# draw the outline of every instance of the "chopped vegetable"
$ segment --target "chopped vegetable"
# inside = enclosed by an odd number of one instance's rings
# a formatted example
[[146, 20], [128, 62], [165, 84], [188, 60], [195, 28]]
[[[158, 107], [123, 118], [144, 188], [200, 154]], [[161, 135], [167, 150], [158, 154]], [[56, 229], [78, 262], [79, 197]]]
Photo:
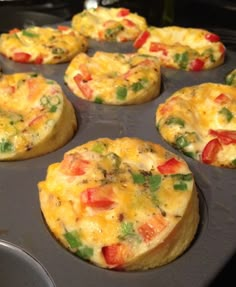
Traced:
[[209, 130], [209, 134], [217, 137], [219, 140], [223, 145], [234, 144], [236, 143], [236, 131], [224, 130]]
[[97, 141], [92, 148], [92, 151], [94, 151], [101, 154], [102, 153], [106, 150], [106, 146], [103, 142], [99, 141]]
[[170, 125], [175, 124], [173, 125], [178, 125], [182, 127], [186, 126], [185, 125], [185, 121], [183, 119], [176, 117], [169, 117], [165, 122], [165, 124]]
[[218, 152], [220, 151], [222, 147], [218, 139], [216, 138], [207, 143], [207, 144], [204, 148], [202, 152], [202, 161], [207, 164], [211, 164], [212, 163], [216, 160]]
[[65, 175], [74, 176], [79, 176], [85, 174], [85, 171], [90, 162], [82, 158], [82, 156], [76, 153], [72, 154], [65, 154], [63, 161], [61, 163], [61, 170]]
[[150, 32], [146, 30], [147, 31], [142, 32], [135, 41], [134, 44], [133, 44], [136, 49], [138, 49], [142, 47], [145, 42], [146, 42], [150, 35]]
[[142, 174], [132, 174], [134, 184], [135, 183], [140, 184], [144, 184], [146, 181], [146, 179], [144, 175]]
[[124, 240], [132, 238], [139, 242], [141, 241], [141, 240], [138, 234], [135, 232], [134, 227], [132, 222], [122, 222], [121, 225], [121, 236], [120, 234], [119, 239]]
[[204, 64], [205, 64], [203, 60], [196, 58], [198, 59], [194, 59], [190, 64], [190, 70], [193, 71], [200, 71], [204, 68]]
[[30, 61], [31, 55], [27, 53], [21, 52], [17, 52], [13, 54], [13, 60], [17, 62], [24, 63], [28, 63]]
[[214, 100], [214, 102], [220, 104], [224, 104], [230, 101], [230, 98], [224, 94], [222, 92], [221, 94], [217, 96]]
[[152, 52], [157, 52], [161, 51], [163, 55], [167, 56], [168, 54], [167, 48], [165, 44], [157, 42], [151, 42], [150, 44], [149, 51]]
[[186, 138], [186, 137], [182, 135], [178, 137], [177, 138], [175, 142], [177, 147], [181, 149], [182, 149], [189, 145], [190, 144]]
[[149, 219], [149, 221], [145, 223], [138, 227], [138, 231], [141, 236], [145, 242], [149, 242], [150, 241], [157, 236], [160, 232], [164, 230], [167, 225], [167, 223], [163, 216], [160, 214], [156, 214], [156, 215]]
[[179, 191], [183, 191], [187, 190], [187, 184], [185, 182], [181, 181], [178, 183], [174, 184], [174, 189]]
[[188, 65], [189, 59], [188, 52], [186, 52], [179, 54], [180, 53], [175, 54], [174, 57], [174, 62], [178, 64], [181, 69], [186, 69], [187, 65]]
[[231, 111], [225, 107], [224, 107], [218, 112], [221, 114], [226, 118], [227, 122], [230, 122], [233, 118], [234, 117]]
[[117, 15], [118, 17], [122, 17], [126, 16], [130, 14], [130, 10], [126, 8], [122, 8], [118, 11]]
[[28, 37], [34, 38], [38, 38], [39, 36], [40, 35], [29, 30], [22, 30], [22, 35]]
[[2, 139], [0, 143], [0, 151], [1, 153], [5, 153], [12, 152], [14, 149], [14, 147], [12, 143], [11, 142], [4, 139]]
[[165, 175], [177, 173], [179, 169], [182, 165], [182, 162], [181, 162], [174, 158], [172, 158], [168, 160], [161, 165], [157, 166], [157, 168], [160, 173]]
[[94, 208], [97, 208], [108, 209], [112, 207], [114, 203], [114, 201], [110, 199], [112, 195], [112, 188], [109, 186], [104, 186], [100, 187], [88, 188], [81, 193], [81, 202], [87, 206]]
[[125, 261], [126, 259], [127, 261], [128, 250], [126, 245], [120, 243], [116, 243], [111, 245], [102, 247], [102, 250], [101, 250], [105, 260], [108, 265], [119, 266], [123, 265]]
[[74, 76], [74, 80], [76, 83], [78, 87], [82, 93], [85, 97], [85, 98], [90, 99], [91, 99], [93, 94], [93, 90], [91, 88], [87, 83], [83, 81], [83, 78], [81, 74], [76, 74], [78, 75]]
[[207, 33], [205, 36], [206, 39], [211, 42], [216, 42], [220, 41], [220, 37], [216, 34], [212, 33]]
[[117, 86], [116, 93], [117, 99], [121, 100], [125, 100], [127, 96], [128, 93], [127, 88], [123, 86], [119, 86], [118, 88]]

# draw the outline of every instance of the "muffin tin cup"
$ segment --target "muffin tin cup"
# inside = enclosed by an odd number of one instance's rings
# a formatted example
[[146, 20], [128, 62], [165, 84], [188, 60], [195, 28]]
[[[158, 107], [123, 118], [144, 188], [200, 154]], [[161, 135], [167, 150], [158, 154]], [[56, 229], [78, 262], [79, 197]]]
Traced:
[[[225, 63], [221, 66], [212, 70], [199, 72], [188, 72], [162, 68], [162, 89], [159, 97], [145, 104], [126, 106], [117, 106], [101, 105], [85, 101], [74, 96], [64, 83], [63, 77], [68, 64], [48, 65], [35, 65], [14, 63], [0, 55], [0, 64], [3, 69], [3, 73], [27, 72], [32, 71], [41, 73], [46, 77], [56, 80], [62, 87], [65, 93], [74, 106], [77, 116], [79, 127], [74, 137], [63, 147], [53, 152], [43, 156], [28, 160], [12, 162], [0, 162], [0, 240], [0, 254], [4, 242], [18, 246], [36, 259], [26, 261], [33, 268], [35, 260], [47, 274], [42, 280], [47, 280], [39, 286], [72, 287], [84, 286], [113, 287], [141, 287], [146, 286], [153, 287], [160, 286], [165, 287], [179, 286], [184, 287], [192, 286], [196, 287], [209, 286], [219, 272], [234, 253], [236, 245], [236, 230], [235, 226], [236, 216], [235, 169], [219, 168], [207, 165], [187, 157], [172, 147], [162, 139], [155, 126], [155, 113], [158, 105], [166, 100], [174, 92], [183, 87], [208, 82], [223, 83], [227, 73], [235, 67], [236, 59], [236, 53], [229, 50], [226, 55]], [[164, 266], [145, 271], [123, 272], [103, 269], [82, 260], [64, 248], [54, 237], [48, 229], [40, 210], [37, 183], [45, 178], [48, 165], [55, 162], [61, 161], [65, 152], [90, 140], [102, 137], [127, 137], [135, 137], [157, 143], [186, 160], [194, 175], [200, 202], [200, 221], [197, 233], [190, 247], [174, 261]], [[0, 266], [8, 263], [8, 255], [0, 255]], [[132, 52], [132, 46], [128, 43], [122, 52]], [[90, 54], [100, 47], [97, 43], [88, 50]], [[103, 44], [102, 50], [110, 50], [112, 46]], [[9, 268], [4, 268], [4, 276]], [[11, 272], [14, 278], [14, 268]], [[38, 278], [32, 273], [31, 277]], [[111, 50], [116, 51], [117, 47]], [[0, 281], [2, 275], [0, 271]], [[0, 287], [9, 287], [4, 285]]]

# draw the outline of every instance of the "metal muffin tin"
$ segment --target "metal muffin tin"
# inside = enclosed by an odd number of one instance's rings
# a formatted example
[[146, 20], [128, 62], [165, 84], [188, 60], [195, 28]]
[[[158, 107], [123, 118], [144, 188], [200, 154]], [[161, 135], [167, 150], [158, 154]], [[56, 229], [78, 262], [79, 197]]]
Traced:
[[[228, 50], [224, 64], [212, 70], [200, 72], [188, 72], [162, 68], [162, 89], [159, 97], [145, 104], [126, 106], [114, 106], [102, 105], [85, 101], [73, 95], [63, 81], [64, 72], [69, 64], [47, 65], [36, 65], [15, 63], [0, 56], [0, 64], [5, 74], [32, 71], [41, 73], [46, 77], [56, 80], [62, 87], [65, 93], [74, 106], [78, 118], [79, 128], [71, 141], [63, 147], [49, 154], [29, 160], [10, 162], [0, 162], [0, 287], [7, 287], [17, 286], [44, 287], [94, 287], [142, 287], [146, 286], [153, 287], [159, 286], [164, 287], [188, 286], [201, 287], [210, 286], [212, 281], [234, 253], [236, 248], [236, 189], [235, 170], [215, 167], [203, 164], [185, 156], [163, 141], [155, 127], [155, 112], [158, 104], [163, 102], [174, 92], [183, 87], [208, 82], [224, 83], [226, 74], [235, 67], [236, 59], [236, 52]], [[82, 260], [69, 252], [57, 242], [47, 227], [40, 210], [37, 183], [45, 178], [48, 165], [61, 160], [65, 152], [76, 146], [97, 138], [104, 137], [116, 138], [125, 137], [136, 137], [157, 143], [185, 159], [194, 175], [199, 194], [201, 219], [197, 233], [193, 242], [186, 252], [174, 261], [164, 266], [141, 272], [122, 272], [102, 269]], [[106, 44], [101, 44], [91, 41], [88, 53], [92, 53], [98, 49], [112, 51], [133, 52], [132, 45], [128, 43], [122, 45]], [[24, 280], [19, 279], [19, 265]]]

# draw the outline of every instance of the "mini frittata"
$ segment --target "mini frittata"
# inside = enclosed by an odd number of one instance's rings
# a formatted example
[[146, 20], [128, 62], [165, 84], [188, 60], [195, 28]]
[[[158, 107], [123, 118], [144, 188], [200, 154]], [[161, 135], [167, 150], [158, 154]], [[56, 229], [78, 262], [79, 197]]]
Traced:
[[56, 64], [70, 61], [74, 56], [80, 52], [85, 52], [88, 46], [87, 39], [71, 28], [66, 26], [58, 26], [57, 28], [32, 26], [21, 30], [19, 29], [14, 29], [6, 33], [1, 34], [0, 39], [0, 53], [6, 57], [16, 62], [24, 63], [45, 64]]
[[69, 88], [76, 96], [89, 101], [103, 104], [120, 105], [140, 104], [151, 100], [158, 96], [160, 92], [160, 81], [161, 83], [160, 66], [159, 61], [154, 57], [145, 56], [136, 54], [108, 53], [107, 52], [98, 51], [92, 56], [83, 53], [78, 54], [71, 62], [66, 70], [64, 79]]
[[94, 39], [99, 41], [120, 42], [132, 41], [136, 39], [139, 34], [147, 28], [147, 24], [145, 18], [141, 16], [136, 13], [131, 13], [129, 9], [125, 8], [114, 8], [98, 7], [85, 10], [73, 16], [72, 21], [72, 27], [78, 31], [83, 35], [91, 39]]
[[0, 80], [0, 160], [4, 161], [9, 160], [17, 160], [36, 157], [55, 150], [62, 146], [70, 140], [74, 134], [77, 127], [77, 123], [74, 110], [72, 106], [63, 93], [59, 84], [52, 80], [44, 78], [42, 75], [35, 73], [14, 73], [16, 74], [1, 75]]
[[225, 81], [226, 84], [232, 86], [236, 87], [236, 69], [233, 69], [232, 71], [227, 74]]
[[236, 168], [236, 87], [221, 84], [211, 83], [206, 83], [198, 85], [184, 88], [177, 91], [163, 103], [158, 106], [156, 114], [156, 125], [160, 133], [165, 140], [176, 148], [180, 150], [186, 155], [207, 164], [220, 167]]
[[199, 204], [193, 176], [185, 161], [157, 144], [139, 139], [126, 137], [117, 139], [101, 138], [87, 142], [65, 153], [61, 162], [53, 163], [48, 167], [46, 179], [38, 184], [41, 208], [47, 224], [54, 235], [67, 249], [79, 257], [103, 268], [125, 270], [142, 270], [156, 267], [170, 262], [183, 253], [189, 246], [196, 233], [199, 220]]
[[171, 26], [160, 28], [152, 26], [148, 28], [148, 29], [141, 33], [134, 43], [134, 47], [138, 49], [138, 53], [142, 54], [146, 54], [158, 57], [162, 66], [189, 71], [198, 71], [211, 69], [220, 65], [224, 62], [225, 52], [225, 48], [219, 36], [206, 30], [193, 28], [186, 28], [175, 26]]

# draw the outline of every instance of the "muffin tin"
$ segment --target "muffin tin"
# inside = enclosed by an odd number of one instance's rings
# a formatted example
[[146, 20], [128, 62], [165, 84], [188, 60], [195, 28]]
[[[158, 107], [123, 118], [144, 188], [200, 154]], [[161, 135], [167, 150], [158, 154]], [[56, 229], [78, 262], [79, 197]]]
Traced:
[[[64, 72], [68, 64], [48, 65], [36, 65], [15, 63], [5, 58], [0, 55], [0, 65], [4, 73], [26, 72], [30, 71], [39, 72], [48, 78], [56, 80], [62, 87], [65, 93], [74, 106], [77, 116], [79, 127], [73, 139], [63, 147], [49, 154], [29, 160], [10, 162], [0, 162], [0, 279], [1, 287], [24, 286], [87, 287], [118, 287], [122, 286], [126, 287], [160, 286], [165, 287], [184, 286], [209, 286], [219, 272], [234, 253], [236, 246], [236, 208], [235, 169], [218, 168], [206, 165], [185, 156], [163, 141], [155, 126], [155, 112], [158, 105], [163, 102], [174, 92], [183, 87], [208, 82], [224, 83], [226, 74], [233, 69], [236, 62], [236, 52], [227, 50], [225, 63], [219, 67], [212, 70], [199, 72], [188, 72], [162, 68], [162, 89], [159, 97], [145, 104], [128, 106], [114, 106], [102, 105], [85, 101], [73, 95], [63, 81]], [[99, 137], [108, 137], [113, 138], [126, 136], [139, 138], [160, 144], [167, 149], [181, 156], [188, 164], [194, 175], [200, 199], [200, 213], [201, 217], [198, 231], [193, 242], [186, 252], [174, 261], [164, 266], [146, 271], [138, 272], [124, 272], [101, 269], [77, 257], [69, 252], [57, 242], [47, 227], [40, 210], [37, 183], [45, 178], [47, 168], [50, 164], [61, 160], [65, 152], [76, 146]], [[88, 53], [92, 54], [96, 50], [133, 52], [132, 43], [116, 44], [102, 44], [91, 41]]]

